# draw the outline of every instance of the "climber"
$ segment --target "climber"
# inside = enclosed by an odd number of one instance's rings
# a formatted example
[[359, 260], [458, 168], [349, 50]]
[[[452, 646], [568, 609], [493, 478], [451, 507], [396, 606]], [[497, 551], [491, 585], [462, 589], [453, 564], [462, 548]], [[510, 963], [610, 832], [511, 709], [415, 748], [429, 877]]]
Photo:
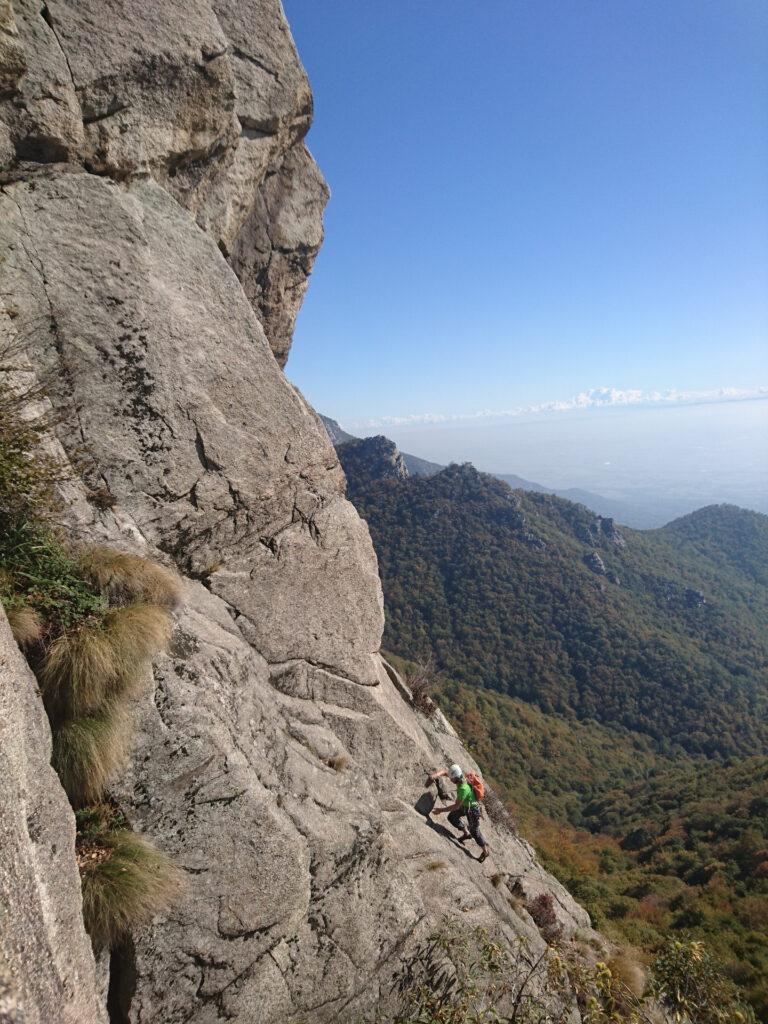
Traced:
[[[450, 806], [433, 809], [432, 814], [448, 813], [448, 821], [456, 828], [463, 832], [458, 841], [463, 844], [470, 838], [474, 838], [475, 842], [481, 847], [481, 853], [478, 859], [481, 863], [489, 856], [490, 848], [480, 829], [480, 822], [482, 811], [475, 785], [480, 789], [480, 796], [482, 796], [482, 783], [476, 776], [472, 776], [473, 785], [466, 777], [458, 764], [452, 764], [449, 769], [436, 770], [429, 777], [429, 783], [435, 782], [438, 778], [447, 776], [456, 784], [456, 801]], [[468, 831], [462, 819], [466, 816]]]

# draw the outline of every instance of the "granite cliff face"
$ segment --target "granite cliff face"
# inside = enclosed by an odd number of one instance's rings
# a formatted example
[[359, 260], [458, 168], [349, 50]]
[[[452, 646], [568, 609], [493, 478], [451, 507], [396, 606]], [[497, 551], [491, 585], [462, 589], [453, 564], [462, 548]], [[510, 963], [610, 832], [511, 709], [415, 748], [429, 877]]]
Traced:
[[[545, 947], [531, 916], [511, 904], [510, 893], [551, 892], [567, 935], [588, 927], [588, 917], [538, 864], [526, 842], [490, 824], [493, 859], [481, 867], [414, 809], [427, 769], [447, 761], [473, 763], [444, 719], [426, 719], [411, 706], [407, 689], [378, 655], [383, 622], [381, 587], [367, 528], [345, 497], [344, 474], [318, 417], [282, 373], [293, 323], [322, 234], [321, 213], [328, 192], [302, 140], [311, 116], [311, 95], [278, 0], [28, 2], [0, 0], [0, 156], [0, 297], [6, 329], [20, 337], [58, 415], [57, 435], [79, 476], [68, 493], [68, 528], [78, 539], [108, 543], [175, 564], [187, 578], [170, 653], [156, 661], [152, 695], [137, 703], [138, 737], [130, 763], [112, 790], [131, 821], [184, 868], [188, 881], [185, 899], [101, 963], [101, 995], [76, 909], [71, 817], [46, 762], [45, 727], [32, 694], [10, 712], [36, 749], [11, 761], [11, 804], [24, 786], [25, 757], [37, 757], [36, 785], [52, 809], [45, 823], [65, 868], [41, 856], [18, 823], [19, 853], [3, 844], [3, 864], [16, 855], [24, 898], [43, 904], [51, 963], [49, 990], [59, 992], [62, 1020], [100, 1021], [108, 987], [110, 1018], [119, 1023], [349, 1021], [389, 1002], [399, 962], [446, 916], [526, 937], [535, 952]], [[31, 974], [48, 954], [16, 943], [14, 918], [2, 920], [8, 976], [24, 1021], [52, 1020], [33, 1005]], [[70, 921], [74, 941], [64, 951], [61, 921]], [[566, 997], [562, 1019], [579, 1019]]]
[[64, 162], [118, 182], [152, 179], [164, 188], [218, 246], [237, 275], [281, 366], [287, 357], [294, 322], [322, 236], [321, 214], [328, 196], [327, 187], [302, 140], [311, 120], [312, 96], [279, 4], [273, 0], [200, 0], [163, 2], [68, 0], [4, 0], [0, 5], [0, 162], [9, 168]]

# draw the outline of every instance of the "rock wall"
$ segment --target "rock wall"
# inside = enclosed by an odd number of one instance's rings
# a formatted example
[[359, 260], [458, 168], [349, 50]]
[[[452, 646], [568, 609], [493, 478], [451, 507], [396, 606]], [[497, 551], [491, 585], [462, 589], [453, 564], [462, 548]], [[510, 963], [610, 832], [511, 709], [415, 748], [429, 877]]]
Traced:
[[[134, 824], [176, 859], [189, 878], [184, 900], [112, 955], [110, 1012], [119, 1024], [209, 1024], [226, 1019], [251, 1024], [352, 1020], [390, 1001], [398, 963], [445, 918], [502, 929], [540, 953], [545, 947], [532, 920], [510, 893], [552, 892], [567, 935], [589, 928], [587, 915], [537, 863], [527, 843], [489, 823], [493, 857], [481, 867], [440, 827], [414, 809], [427, 769], [452, 760], [473, 764], [444, 719], [427, 720], [412, 708], [405, 685], [381, 661], [382, 596], [368, 530], [344, 496], [345, 478], [321, 422], [282, 372], [295, 316], [322, 233], [320, 217], [327, 190], [302, 142], [311, 114], [311, 96], [278, 0], [53, 0], [0, 2], [2, 70], [0, 228], [0, 294], [56, 409], [60, 439], [82, 479], [69, 496], [69, 528], [84, 541], [103, 541], [177, 564], [186, 577], [186, 598], [168, 655], [157, 660], [153, 693], [137, 705], [138, 736], [133, 757], [113, 791]], [[562, 1019], [577, 1019], [567, 997]], [[83, 1023], [98, 1019], [97, 1011], [82, 1011]]]
[[302, 140], [311, 122], [312, 96], [278, 0], [157, 0], [12, 0], [0, 0], [0, 165], [26, 176], [30, 164], [69, 163], [119, 182], [150, 179], [159, 183], [210, 235], [235, 270], [281, 365], [287, 357], [294, 323], [322, 237], [321, 216], [329, 191]]

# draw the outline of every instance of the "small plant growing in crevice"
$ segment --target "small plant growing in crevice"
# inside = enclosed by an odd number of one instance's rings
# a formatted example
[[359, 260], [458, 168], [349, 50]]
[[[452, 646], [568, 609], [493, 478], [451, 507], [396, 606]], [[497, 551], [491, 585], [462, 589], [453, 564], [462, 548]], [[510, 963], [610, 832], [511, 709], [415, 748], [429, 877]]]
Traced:
[[448, 866], [446, 861], [441, 859], [435, 859], [429, 861], [426, 865], [426, 870], [431, 871], [437, 871], [445, 869]]
[[485, 809], [490, 819], [499, 827], [507, 831], [513, 835], [517, 835], [517, 828], [513, 817], [504, 802], [493, 787], [486, 783], [485, 790], [484, 801], [483, 801]]
[[550, 892], [542, 892], [528, 903], [527, 908], [544, 940], [551, 946], [561, 938], [563, 929], [562, 925], [558, 920], [554, 906], [554, 901]]
[[53, 730], [52, 764], [72, 805], [76, 808], [98, 800], [102, 797], [110, 780], [126, 762], [130, 751], [131, 721], [129, 711], [119, 703], [105, 703], [98, 711], [61, 722]]
[[412, 694], [412, 703], [415, 708], [429, 718], [433, 716], [437, 710], [438, 706], [432, 695], [437, 687], [439, 678], [434, 658], [431, 654], [429, 657], [409, 668], [405, 675], [405, 680]]
[[326, 762], [330, 768], [340, 773], [345, 771], [349, 767], [350, 761], [349, 757], [341, 752], [328, 758]]
[[145, 923], [171, 905], [179, 895], [183, 886], [181, 873], [167, 856], [129, 828], [121, 813], [108, 805], [98, 805], [78, 811], [76, 853], [81, 876], [84, 921], [96, 949], [112, 946], [124, 938], [131, 929]]

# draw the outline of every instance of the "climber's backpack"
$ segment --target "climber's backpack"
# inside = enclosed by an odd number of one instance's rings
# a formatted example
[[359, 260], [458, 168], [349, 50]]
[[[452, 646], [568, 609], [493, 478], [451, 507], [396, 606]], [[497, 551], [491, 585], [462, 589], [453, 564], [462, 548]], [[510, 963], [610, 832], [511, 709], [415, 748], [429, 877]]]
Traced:
[[472, 772], [465, 773], [465, 778], [471, 787], [477, 800], [479, 801], [483, 801], [485, 791], [484, 784], [480, 776]]

